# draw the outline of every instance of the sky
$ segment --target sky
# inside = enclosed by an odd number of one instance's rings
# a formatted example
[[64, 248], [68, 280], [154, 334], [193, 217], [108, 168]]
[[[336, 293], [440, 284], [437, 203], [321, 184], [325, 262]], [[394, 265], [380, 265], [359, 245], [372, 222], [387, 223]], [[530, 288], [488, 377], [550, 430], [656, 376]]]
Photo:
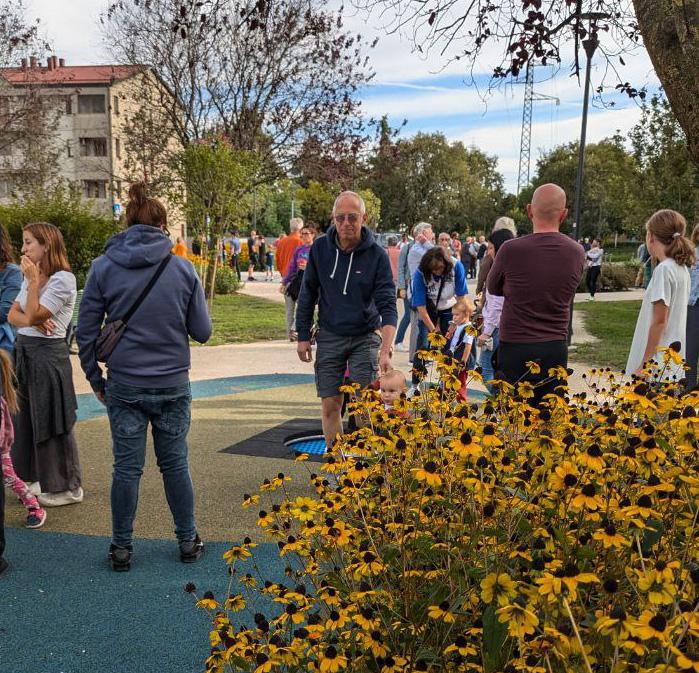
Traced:
[[[369, 54], [376, 78], [362, 93], [364, 115], [378, 119], [386, 113], [392, 126], [397, 127], [407, 118], [407, 124], [401, 129], [401, 137], [409, 137], [418, 132], [441, 132], [450, 140], [459, 140], [498, 158], [498, 167], [505, 179], [505, 188], [516, 192], [520, 143], [524, 83], [510, 83], [488, 93], [489, 75], [487, 63], [475, 69], [473, 78], [462, 62], [447, 63], [438, 53], [419, 54], [413, 48], [407, 36], [388, 34], [382, 29], [381, 18], [347, 10], [346, 27], [364, 33], [369, 42], [378, 36], [379, 42]], [[564, 65], [557, 71], [550, 67], [535, 68], [535, 92], [558, 99], [534, 102], [531, 151], [531, 172], [534, 173], [536, 159], [556, 145], [578, 139], [580, 135], [583, 87]], [[72, 0], [65, 2], [50, 0], [27, 0], [29, 15], [41, 18], [41, 24], [57, 55], [73, 65], [109, 62], [101, 45], [98, 20], [100, 11], [107, 4], [94, 0]], [[611, 93], [606, 98], [607, 103], [614, 102], [614, 107], [608, 108], [593, 100], [588, 123], [588, 142], [596, 142], [619, 131], [625, 135], [640, 118], [640, 106], [625, 95]], [[657, 90], [658, 84], [649, 59], [642, 49], [637, 54], [626, 59], [627, 66], [622, 69], [623, 77], [637, 88], [647, 86], [650, 92]], [[603, 66], [600, 62], [592, 71], [592, 90], [603, 80]]]

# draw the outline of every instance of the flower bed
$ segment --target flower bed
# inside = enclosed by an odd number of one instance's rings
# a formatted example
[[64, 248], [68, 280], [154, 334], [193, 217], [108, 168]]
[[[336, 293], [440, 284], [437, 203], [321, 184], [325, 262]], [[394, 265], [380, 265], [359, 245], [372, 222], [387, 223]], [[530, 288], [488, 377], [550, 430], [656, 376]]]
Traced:
[[[209, 671], [342, 671], [394, 673], [409, 671], [654, 672], [699, 671], [697, 528], [699, 505], [697, 394], [682, 396], [673, 384], [622, 384], [607, 372], [590, 373], [588, 394], [550, 398], [538, 409], [528, 405], [532, 387], [499, 385], [499, 394], [478, 405], [454, 401], [459, 384], [452, 366], [434, 355], [443, 382], [388, 414], [374, 392], [364, 393], [353, 409], [368, 419], [369, 426], [343, 438], [320, 473], [309, 475], [314, 496], [286, 499], [284, 474], [263, 482], [260, 494], [246, 496], [244, 506], [261, 506], [258, 524], [276, 543], [288, 566], [284, 585], [239, 570], [240, 563], [253, 553], [250, 539], [230, 549], [225, 558], [231, 572], [229, 587], [220, 597], [209, 592], [196, 603], [211, 614]], [[234, 626], [262, 594], [272, 607]], [[565, 382], [566, 371], [552, 370], [549, 374]], [[666, 361], [678, 358], [673, 351], [665, 352]]]

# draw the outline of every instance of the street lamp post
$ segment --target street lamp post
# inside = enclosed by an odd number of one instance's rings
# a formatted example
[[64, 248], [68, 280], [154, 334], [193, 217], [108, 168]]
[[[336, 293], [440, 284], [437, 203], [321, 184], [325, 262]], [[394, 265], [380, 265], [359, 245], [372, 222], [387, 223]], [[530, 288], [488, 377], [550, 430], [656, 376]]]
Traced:
[[588, 39], [583, 40], [582, 44], [587, 57], [584, 91], [584, 95], [581, 132], [576, 180], [574, 220], [573, 227], [573, 237], [577, 242], [581, 229], [581, 217], [584, 174], [584, 165], [589, 99], [592, 60], [596, 50], [599, 45], [599, 41], [596, 34], [592, 33]]

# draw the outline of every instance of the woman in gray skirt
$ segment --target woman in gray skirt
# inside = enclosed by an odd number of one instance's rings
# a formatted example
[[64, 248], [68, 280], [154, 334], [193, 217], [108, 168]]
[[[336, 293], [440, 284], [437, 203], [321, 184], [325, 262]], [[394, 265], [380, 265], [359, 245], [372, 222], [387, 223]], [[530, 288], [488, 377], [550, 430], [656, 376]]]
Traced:
[[21, 265], [24, 281], [9, 314], [9, 322], [18, 329], [15, 357], [20, 412], [15, 419], [15, 441], [12, 451], [12, 459], [17, 473], [24, 481], [32, 482], [30, 489], [39, 491], [38, 500], [44, 506], [58, 506], [81, 502], [83, 498], [78, 450], [73, 430], [76, 420], [77, 402], [73, 385], [69, 350], [64, 338], [71, 320], [76, 294], [76, 280], [70, 269], [62, 234], [56, 226], [46, 223], [35, 223], [24, 226]]

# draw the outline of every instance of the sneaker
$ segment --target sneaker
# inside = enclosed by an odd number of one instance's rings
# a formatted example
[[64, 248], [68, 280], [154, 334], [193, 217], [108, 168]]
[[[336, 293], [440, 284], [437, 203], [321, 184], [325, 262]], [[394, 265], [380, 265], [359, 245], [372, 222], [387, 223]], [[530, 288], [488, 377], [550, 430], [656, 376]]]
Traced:
[[28, 482], [27, 485], [29, 491], [32, 495], [37, 496], [42, 492], [41, 490], [41, 486], [39, 481], [35, 481], [37, 482]]
[[40, 493], [37, 497], [40, 504], [45, 507], [54, 507], [79, 503], [83, 501], [84, 494], [83, 490], [80, 486], [78, 489], [55, 493]]
[[415, 385], [412, 385], [408, 390], [405, 396], [409, 399], [420, 393], [419, 387]]
[[297, 342], [298, 340], [298, 333], [294, 330], [293, 330], [289, 332], [289, 341], [292, 342]]
[[193, 563], [199, 560], [204, 555], [204, 545], [198, 534], [192, 540], [179, 541], [180, 558], [183, 563]]
[[47, 516], [46, 511], [40, 508], [29, 509], [29, 513], [26, 519], [25, 527], [29, 529], [36, 529], [41, 527], [45, 523]]
[[125, 572], [130, 570], [131, 559], [133, 553], [133, 549], [132, 545], [122, 546], [111, 544], [108, 555], [113, 570], [117, 572]]
[[394, 346], [394, 350], [398, 352], [407, 352], [409, 351], [409, 347], [400, 342], [401, 343], [396, 343]]
[[250, 276], [246, 279], [249, 281], [255, 281], [258, 280], [254, 277], [250, 277]]

